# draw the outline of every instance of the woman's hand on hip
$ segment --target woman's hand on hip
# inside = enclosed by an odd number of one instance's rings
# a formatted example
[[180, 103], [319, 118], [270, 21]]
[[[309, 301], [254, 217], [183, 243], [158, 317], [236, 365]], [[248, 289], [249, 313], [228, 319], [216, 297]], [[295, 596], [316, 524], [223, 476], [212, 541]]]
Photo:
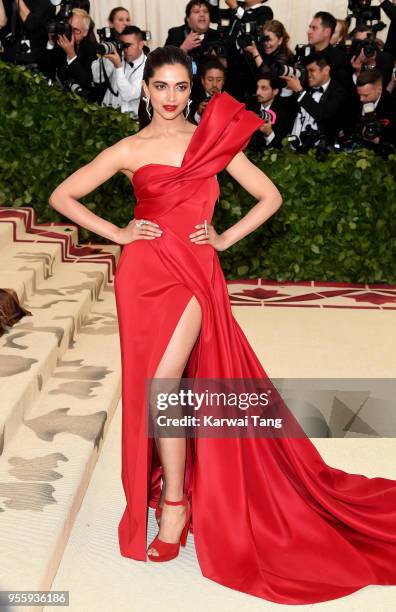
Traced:
[[222, 251], [226, 249], [225, 241], [221, 235], [218, 234], [212, 224], [207, 223], [203, 223], [195, 226], [195, 228], [198, 230], [193, 233], [189, 235], [191, 242], [198, 245], [209, 244], [218, 251]]
[[163, 231], [160, 229], [159, 225], [151, 221], [145, 220], [140, 220], [132, 219], [126, 227], [119, 229], [116, 242], [121, 245], [125, 245], [137, 240], [152, 240], [161, 236]]

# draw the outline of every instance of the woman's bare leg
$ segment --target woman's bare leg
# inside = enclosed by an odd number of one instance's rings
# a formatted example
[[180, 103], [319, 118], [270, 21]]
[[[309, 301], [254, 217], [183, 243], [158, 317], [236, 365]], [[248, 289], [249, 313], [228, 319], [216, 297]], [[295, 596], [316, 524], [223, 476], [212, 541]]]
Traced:
[[[200, 332], [202, 316], [200, 304], [194, 295], [188, 303], [174, 331], [155, 373], [154, 378], [180, 379], [197, 338]], [[172, 501], [180, 501], [183, 495], [186, 455], [186, 438], [163, 438], [157, 437], [156, 441], [163, 470], [164, 486], [161, 498], [163, 499], [166, 485], [166, 498]], [[166, 542], [175, 542], [179, 540], [185, 519], [185, 506], [170, 506], [165, 504], [162, 513], [159, 534], [159, 538]], [[153, 555], [158, 555], [157, 551], [151, 547], [146, 551]]]

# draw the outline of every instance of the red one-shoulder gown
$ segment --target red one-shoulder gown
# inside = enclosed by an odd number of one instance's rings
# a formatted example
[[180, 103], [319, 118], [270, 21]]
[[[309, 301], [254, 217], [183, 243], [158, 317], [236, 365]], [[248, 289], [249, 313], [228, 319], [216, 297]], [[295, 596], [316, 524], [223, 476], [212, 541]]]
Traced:
[[[203, 576], [234, 589], [282, 604], [306, 604], [339, 598], [368, 585], [396, 585], [396, 481], [380, 477], [373, 478], [345, 472], [327, 465], [308, 437], [295, 438], [203, 438], [187, 440], [186, 487], [192, 502], [194, 544]], [[202, 328], [185, 370], [189, 378], [236, 378], [269, 379], [232, 313], [226, 284], [216, 252], [211, 245], [194, 245], [188, 237], [196, 224], [211, 220], [220, 189], [216, 176], [246, 144], [263, 122], [226, 92], [214, 96], [208, 105], [187, 149], [181, 167], [152, 163], [139, 168], [134, 174], [133, 183], [137, 200], [134, 216], [155, 221], [165, 230], [159, 239], [134, 241], [124, 247], [116, 270], [115, 283], [122, 361], [122, 481], [127, 504], [119, 525], [119, 542], [121, 555], [137, 560], [146, 561], [147, 509], [158, 500], [160, 490], [160, 464], [153, 439], [145, 434], [144, 380], [153, 376], [180, 317], [191, 297], [195, 295], [202, 309]]]

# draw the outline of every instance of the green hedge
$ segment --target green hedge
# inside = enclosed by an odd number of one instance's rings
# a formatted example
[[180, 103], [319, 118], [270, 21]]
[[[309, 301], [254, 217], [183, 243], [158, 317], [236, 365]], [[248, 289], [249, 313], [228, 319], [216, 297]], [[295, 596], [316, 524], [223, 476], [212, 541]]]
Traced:
[[[262, 156], [247, 154], [275, 182], [283, 196], [284, 204], [267, 223], [225, 252], [219, 254], [227, 278], [269, 278], [280, 281], [319, 280], [351, 282], [396, 283], [395, 245], [396, 185], [394, 179], [396, 167], [396, 154], [385, 160], [370, 151], [363, 150], [353, 153], [331, 153], [326, 162], [318, 162], [313, 154], [299, 155], [285, 149], [281, 151], [269, 150]], [[39, 221], [66, 220], [47, 204], [50, 193], [60, 181], [90, 160], [106, 147], [137, 130], [136, 124], [119, 112], [88, 103], [55, 87], [49, 88], [44, 79], [21, 68], [12, 67], [0, 62], [0, 203], [9, 206], [34, 206]], [[120, 226], [125, 226], [131, 220], [135, 200], [131, 186], [125, 175], [119, 174], [82, 200], [89, 209]], [[222, 195], [213, 220], [217, 231], [222, 231], [239, 220], [256, 201], [224, 171], [219, 176]], [[80, 229], [81, 241], [105, 242], [102, 238]]]

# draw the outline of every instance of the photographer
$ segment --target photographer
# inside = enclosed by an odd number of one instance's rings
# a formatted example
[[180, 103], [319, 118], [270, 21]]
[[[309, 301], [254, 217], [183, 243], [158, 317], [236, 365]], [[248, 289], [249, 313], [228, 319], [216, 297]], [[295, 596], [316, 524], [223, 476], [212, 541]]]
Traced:
[[169, 29], [165, 45], [172, 45], [177, 46], [184, 50], [191, 58], [193, 63], [193, 95], [197, 96], [202, 95], [202, 91], [200, 81], [202, 66], [211, 54], [211, 45], [214, 43], [219, 43], [217, 31], [209, 27], [210, 25], [211, 6], [207, 0], [190, 0], [186, 6], [185, 11], [185, 24], [181, 26], [175, 27]]
[[380, 5], [383, 10], [391, 22], [389, 28], [384, 50], [392, 55], [395, 61], [396, 59], [396, 0], [390, 1], [392, 0], [383, 0]]
[[319, 11], [314, 16], [309, 25], [308, 34], [308, 41], [313, 50], [317, 52], [325, 52], [329, 60], [331, 69], [331, 74], [332, 78], [340, 83], [345, 89], [349, 90], [353, 89], [352, 74], [352, 70], [349, 64], [344, 50], [338, 46], [332, 46], [331, 41], [332, 37], [336, 29], [337, 21], [329, 12]]
[[212, 96], [223, 91], [226, 77], [226, 70], [223, 63], [218, 58], [213, 58], [205, 63], [202, 68], [201, 83], [203, 88], [204, 94], [198, 98], [193, 98], [191, 106], [190, 113], [193, 118], [195, 123], [198, 124], [204, 111]]
[[119, 45], [110, 43], [112, 52], [106, 54], [92, 63], [93, 82], [100, 85], [104, 83], [107, 85], [102, 102], [103, 106], [109, 106], [120, 109], [121, 112], [129, 113], [137, 118], [141, 92], [141, 86], [146, 57], [143, 51], [144, 43], [143, 33], [137, 26], [126, 26], [119, 36]]
[[4, 60], [12, 63], [29, 65], [33, 67], [39, 67], [43, 55], [45, 51], [47, 36], [45, 25], [47, 21], [55, 16], [55, 7], [51, 4], [50, 0], [3, 0], [3, 4], [6, 22], [1, 33], [4, 50]]
[[393, 63], [392, 55], [380, 49], [375, 39], [375, 35], [369, 26], [365, 25], [360, 25], [356, 27], [350, 51], [352, 57], [351, 61], [351, 65], [354, 69], [354, 73], [352, 77], [355, 84], [361, 71], [376, 68], [381, 72], [383, 79], [384, 86], [386, 87], [392, 79]]
[[[230, 9], [228, 13], [230, 24], [226, 32], [229, 52], [228, 56], [229, 66], [228, 86], [231, 94], [238, 99], [245, 103], [256, 91], [258, 51], [257, 47], [262, 43], [264, 24], [273, 19], [273, 11], [268, 7], [263, 6], [263, 2], [256, 0], [247, 0], [240, 7], [235, 0], [225, 0]], [[252, 54], [252, 47], [256, 46], [256, 50]]]
[[[264, 24], [262, 42], [261, 39], [258, 47], [254, 40], [251, 45], [246, 47], [245, 51], [250, 52], [256, 64], [257, 74], [259, 74], [267, 67], [271, 69], [274, 77], [278, 76], [283, 72], [282, 67], [287, 66], [294, 66], [296, 59], [288, 44], [290, 37], [282, 23], [276, 20], [270, 20]], [[284, 101], [288, 98], [292, 98], [293, 92], [287, 88], [283, 81], [281, 83], [280, 95]], [[294, 110], [294, 102], [290, 99], [290, 110]]]
[[340, 128], [342, 127], [343, 116], [349, 101], [348, 93], [335, 79], [331, 78], [331, 71], [329, 59], [325, 53], [318, 53], [308, 56], [307, 67], [309, 88], [305, 90], [298, 77], [282, 77], [287, 83], [289, 88], [297, 94], [298, 113], [291, 133], [301, 140], [307, 131], [314, 131], [325, 137], [328, 144], [334, 142]]
[[263, 38], [258, 47], [255, 41], [244, 49], [251, 54], [256, 63], [256, 68], [261, 69], [265, 66], [270, 67], [276, 64], [289, 65], [293, 65], [295, 60], [294, 55], [288, 45], [290, 37], [282, 23], [276, 20], [272, 20], [265, 23], [263, 27]]
[[262, 5], [268, 0], [246, 0], [238, 4], [237, 0], [224, 0], [229, 8], [228, 15], [230, 21], [229, 32], [229, 36], [236, 40], [244, 24], [249, 23], [254, 23], [261, 25], [268, 21], [273, 20], [274, 17], [272, 9]]
[[[293, 126], [295, 117], [295, 112], [291, 114], [279, 96], [283, 83], [281, 79], [273, 77], [270, 71], [267, 67], [263, 67], [262, 71], [257, 81], [257, 89], [254, 103], [248, 105], [249, 110], [252, 110], [262, 118], [266, 120], [265, 124], [258, 129], [253, 135], [248, 146], [249, 149], [256, 152], [263, 152], [267, 147], [276, 148], [281, 148], [283, 139], [289, 134]], [[275, 122], [272, 113], [276, 116]]]
[[359, 76], [357, 82], [357, 91], [360, 101], [360, 110], [358, 123], [356, 128], [356, 132], [360, 137], [364, 145], [374, 149], [384, 144], [396, 145], [396, 115], [392, 98], [388, 91], [383, 88], [382, 76], [378, 69], [363, 71]]
[[48, 34], [48, 40], [45, 60], [44, 73], [51, 79], [57, 78], [66, 89], [70, 89], [90, 98], [92, 94], [91, 87], [92, 78], [91, 65], [96, 56], [96, 45], [90, 36], [91, 19], [88, 13], [82, 9], [74, 8], [68, 22], [71, 31], [64, 34]]

